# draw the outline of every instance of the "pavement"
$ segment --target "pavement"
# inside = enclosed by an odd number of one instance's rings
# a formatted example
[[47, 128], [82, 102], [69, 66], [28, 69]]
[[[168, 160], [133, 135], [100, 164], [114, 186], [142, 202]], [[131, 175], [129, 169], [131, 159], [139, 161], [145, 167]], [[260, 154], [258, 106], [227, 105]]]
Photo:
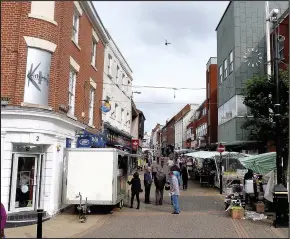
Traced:
[[[60, 214], [43, 224], [43, 238], [107, 238], [136, 238], [140, 237], [147, 238], [204, 238], [288, 238], [288, 229], [284, 228], [274, 228], [268, 220], [259, 221], [245, 220], [235, 220], [230, 217], [228, 213], [224, 211], [223, 199], [219, 194], [218, 190], [214, 188], [201, 188], [198, 183], [195, 183], [189, 180], [188, 191], [181, 191], [180, 201], [181, 213], [178, 215], [171, 215], [172, 207], [168, 193], [165, 190], [164, 197], [164, 201], [162, 206], [158, 206], [154, 205], [155, 189], [154, 185], [151, 190], [151, 197], [152, 205], [144, 204], [144, 193], [141, 193], [141, 207], [139, 210], [135, 209], [130, 209], [127, 204], [121, 209], [115, 209], [113, 213], [104, 215], [90, 214], [86, 223], [80, 223], [76, 215], [69, 211]], [[7, 238], [36, 238], [36, 225], [18, 228], [6, 229], [5, 232]], [[134, 206], [136, 207], [136, 201]]]

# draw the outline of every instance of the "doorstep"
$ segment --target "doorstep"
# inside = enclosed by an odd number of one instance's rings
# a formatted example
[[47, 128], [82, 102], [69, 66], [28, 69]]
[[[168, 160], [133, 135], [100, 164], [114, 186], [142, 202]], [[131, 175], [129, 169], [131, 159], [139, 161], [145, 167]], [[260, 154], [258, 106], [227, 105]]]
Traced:
[[[10, 228], [21, 227], [29, 225], [32, 225], [37, 223], [37, 219], [38, 215], [37, 211], [24, 211], [26, 212], [9, 213], [8, 216], [6, 226], [6, 228]], [[43, 215], [43, 221], [46, 221], [50, 219], [50, 216], [44, 210]]]

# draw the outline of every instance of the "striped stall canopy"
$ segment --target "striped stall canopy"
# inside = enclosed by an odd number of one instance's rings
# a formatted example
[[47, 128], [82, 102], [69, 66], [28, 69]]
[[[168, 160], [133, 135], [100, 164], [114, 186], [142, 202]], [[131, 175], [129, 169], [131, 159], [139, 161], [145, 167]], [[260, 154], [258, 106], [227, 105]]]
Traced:
[[272, 153], [267, 153], [256, 155], [251, 156], [247, 157], [239, 158], [239, 160], [244, 167], [249, 169], [253, 170], [254, 173], [258, 173], [264, 175], [265, 175], [271, 171], [274, 170], [276, 170], [276, 152], [270, 152]]

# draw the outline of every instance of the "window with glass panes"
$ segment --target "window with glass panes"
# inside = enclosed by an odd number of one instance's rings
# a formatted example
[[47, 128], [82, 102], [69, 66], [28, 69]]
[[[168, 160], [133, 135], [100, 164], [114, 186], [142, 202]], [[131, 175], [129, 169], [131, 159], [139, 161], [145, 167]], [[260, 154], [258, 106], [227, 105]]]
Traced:
[[223, 81], [223, 66], [222, 64], [219, 68], [219, 78], [221, 84]]
[[230, 60], [229, 64], [229, 66], [230, 70], [229, 68], [230, 74], [233, 70], [233, 51], [231, 51], [229, 57], [229, 62]]
[[97, 53], [96, 55], [97, 51], [97, 43], [93, 38], [92, 41], [92, 55], [91, 64], [94, 66], [96, 66], [96, 59]]
[[90, 90], [90, 94], [89, 109], [89, 124], [92, 125], [93, 125], [93, 121], [94, 105], [94, 98], [95, 90], [96, 89], [92, 88]]
[[68, 101], [69, 109], [69, 113], [72, 115], [74, 115], [75, 107], [75, 93], [76, 77], [76, 72], [72, 69], [70, 70], [69, 79], [69, 103]]
[[228, 74], [228, 64], [227, 59], [225, 59], [223, 64], [224, 66], [224, 79], [226, 79]]
[[80, 18], [77, 12], [75, 10], [73, 17], [73, 27], [72, 38], [75, 43], [78, 43], [79, 27], [79, 18]]

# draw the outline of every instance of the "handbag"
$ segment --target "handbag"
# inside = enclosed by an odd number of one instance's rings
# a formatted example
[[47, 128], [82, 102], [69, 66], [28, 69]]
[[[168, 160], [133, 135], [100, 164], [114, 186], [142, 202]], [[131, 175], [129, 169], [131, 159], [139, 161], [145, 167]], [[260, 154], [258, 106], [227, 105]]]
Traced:
[[170, 183], [168, 182], [166, 182], [165, 186], [165, 190], [168, 191], [170, 190]]
[[144, 192], [143, 191], [142, 187], [140, 190], [140, 193]]

